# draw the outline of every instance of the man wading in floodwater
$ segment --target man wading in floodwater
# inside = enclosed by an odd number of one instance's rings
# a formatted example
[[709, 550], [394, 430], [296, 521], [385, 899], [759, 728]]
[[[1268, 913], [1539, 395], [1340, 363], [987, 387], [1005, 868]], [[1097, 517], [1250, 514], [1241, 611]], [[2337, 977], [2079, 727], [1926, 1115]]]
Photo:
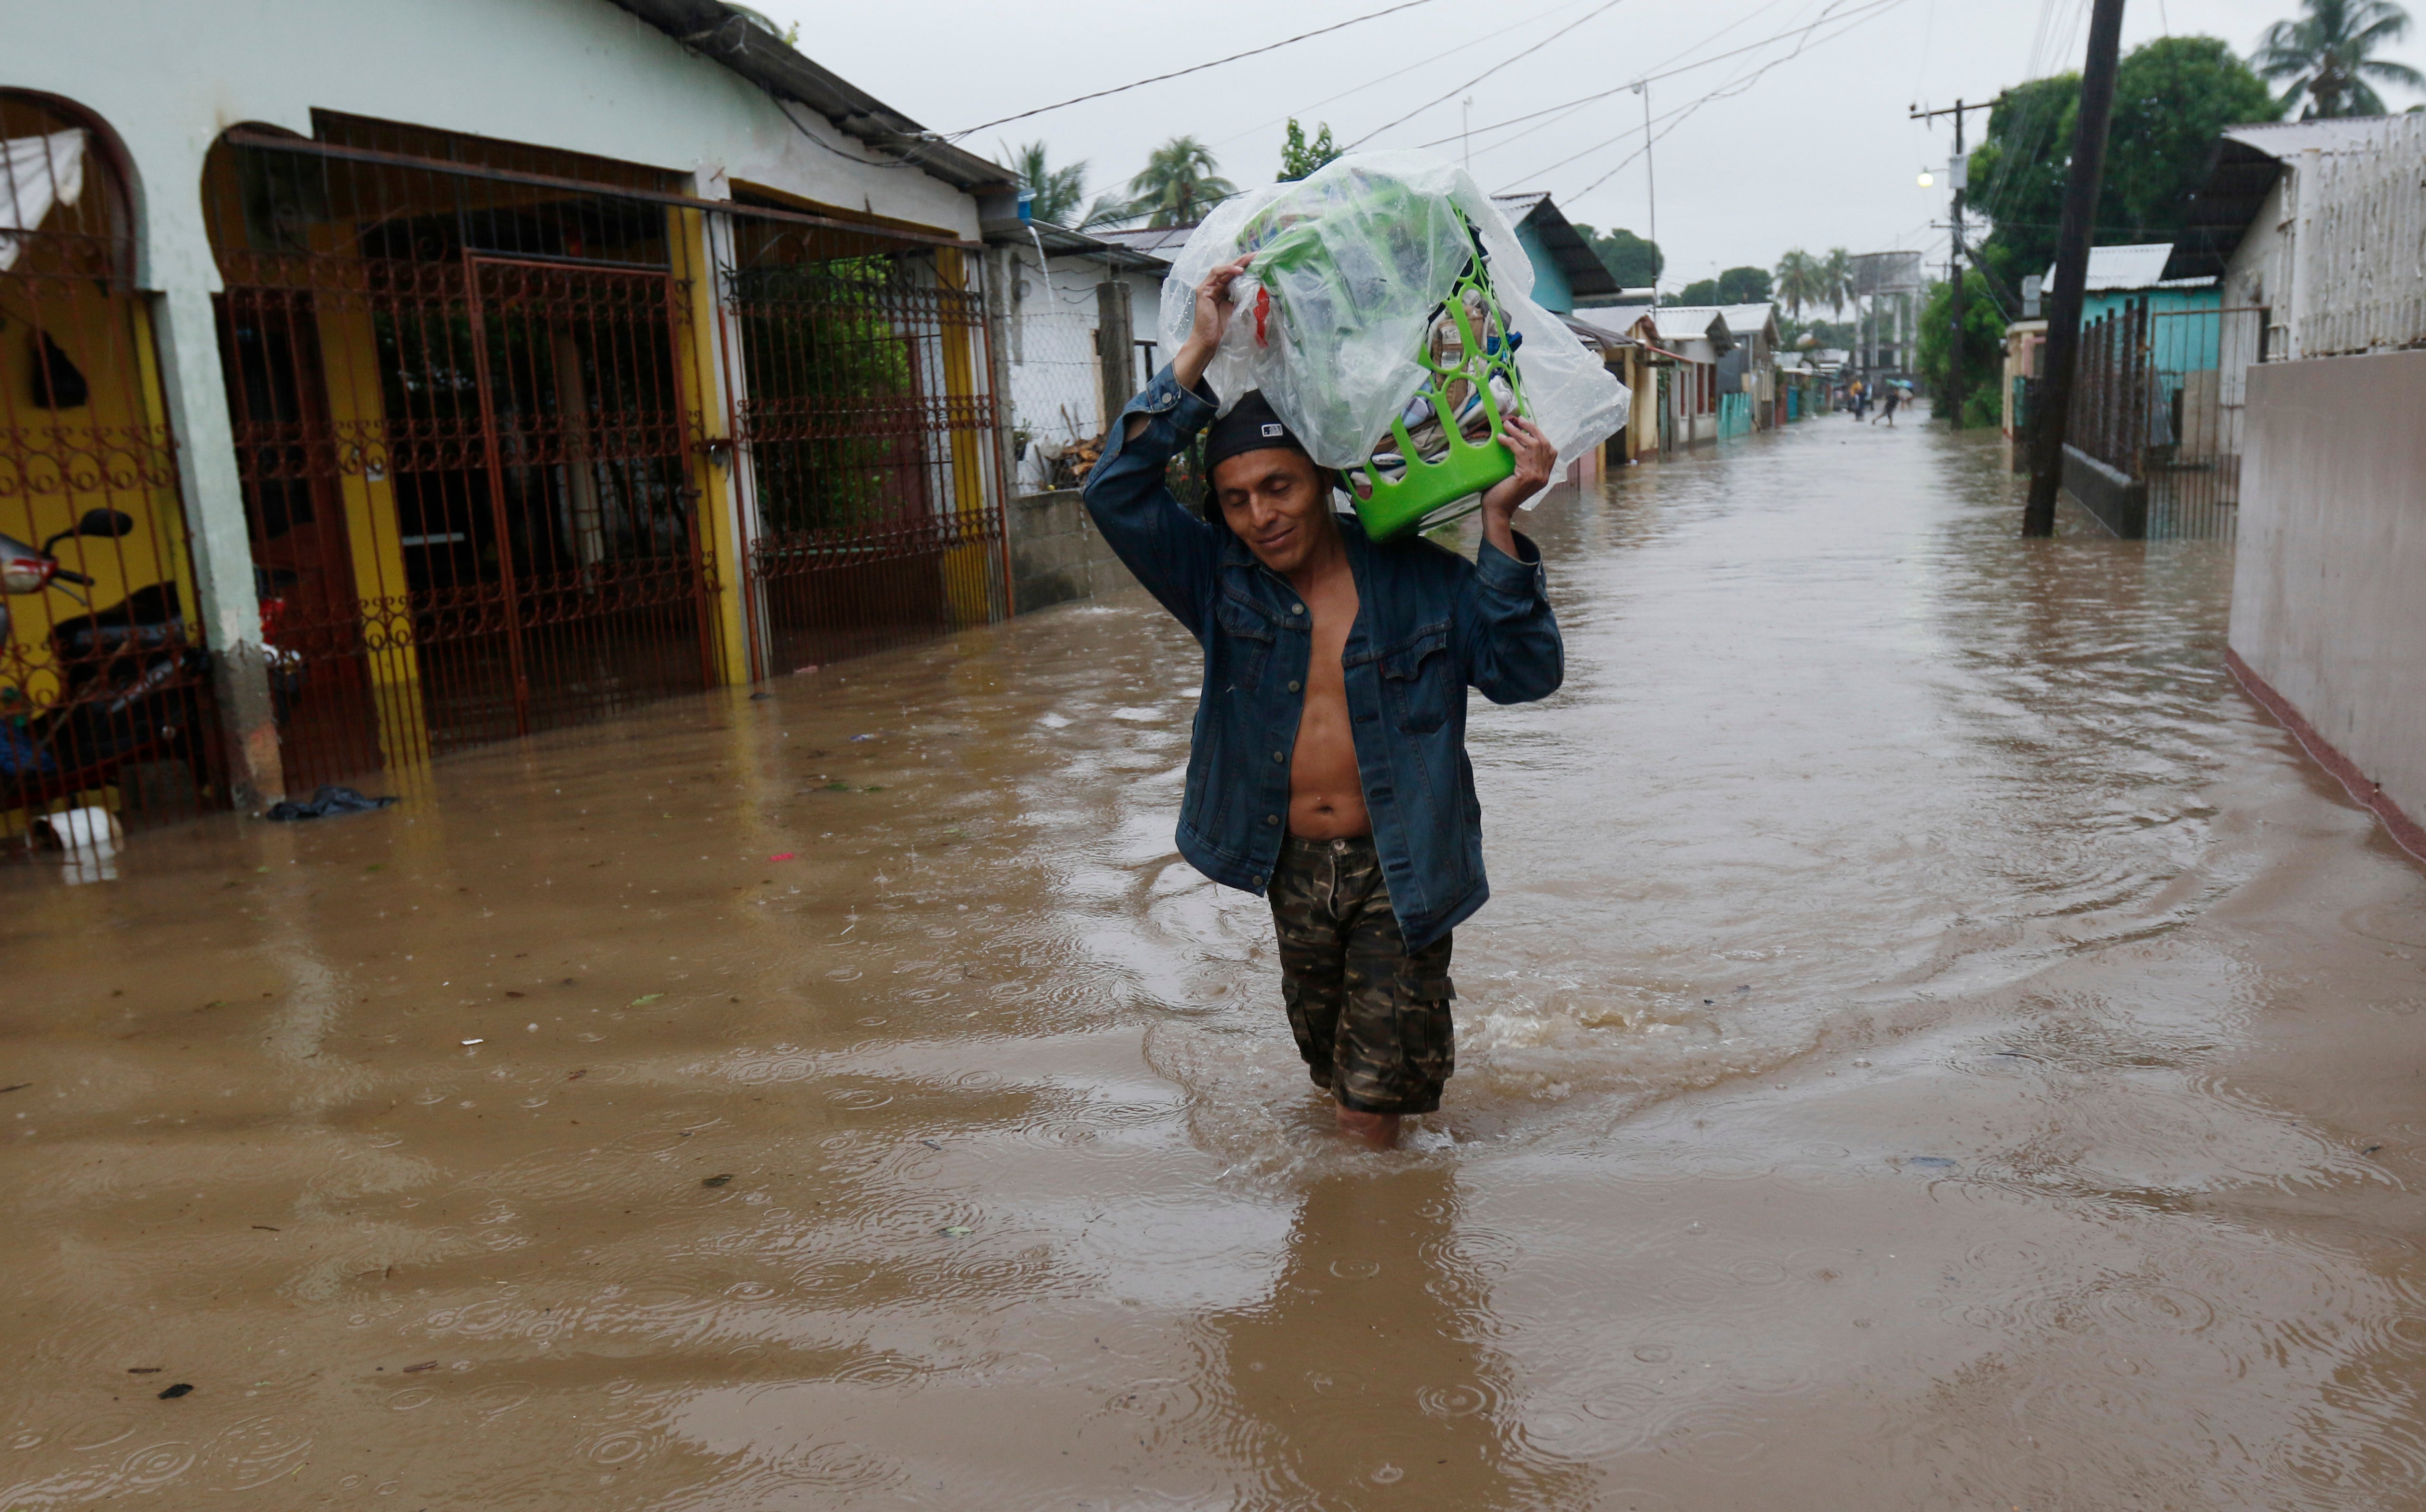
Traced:
[[1205, 454], [1214, 499], [1202, 521], [1182, 508], [1164, 482], [1167, 461], [1215, 415], [1202, 378], [1236, 307], [1229, 289], [1250, 259], [1216, 267], [1196, 289], [1193, 328], [1173, 360], [1128, 406], [1086, 485], [1086, 507], [1121, 559], [1203, 643], [1206, 660], [1177, 836], [1181, 854], [1213, 880], [1268, 895], [1273, 908], [1289, 1022], [1315, 1082], [1333, 1093], [1339, 1128], [1383, 1149], [1396, 1144], [1401, 1115], [1433, 1111], [1453, 1068], [1451, 930], [1487, 900], [1478, 806], [1464, 742], [1467, 685], [1501, 704], [1541, 699], [1561, 685], [1563, 652], [1535, 545], [1511, 528], [1514, 510], [1546, 485], [1556, 450], [1528, 421], [1509, 416], [1501, 439], [1514, 453], [1517, 471], [1483, 497], [1483, 543], [1474, 563], [1418, 537], [1378, 545], [1330, 508], [1336, 477], [1313, 462], [1258, 392], [1213, 423]]

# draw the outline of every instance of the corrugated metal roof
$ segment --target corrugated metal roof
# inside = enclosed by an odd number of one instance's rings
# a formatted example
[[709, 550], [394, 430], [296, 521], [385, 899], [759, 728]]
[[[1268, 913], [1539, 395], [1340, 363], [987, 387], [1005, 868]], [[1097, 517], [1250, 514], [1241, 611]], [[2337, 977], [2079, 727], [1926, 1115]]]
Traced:
[[1748, 333], [1761, 329], [1776, 318], [1776, 307], [1772, 300], [1719, 307], [1731, 330]]
[[1174, 261], [1187, 245], [1196, 227], [1190, 225], [1171, 228], [1101, 229], [1090, 231], [1086, 234], [1139, 251], [1150, 253], [1168, 261]]
[[2323, 152], [2367, 151], [2374, 148], [2396, 122], [2396, 118], [2378, 116], [2261, 123], [2225, 127], [2221, 135], [2225, 138], [2254, 147], [2279, 160], [2289, 160], [2312, 148]]
[[2394, 123], [2393, 117], [2366, 117], [2250, 124], [2227, 127], [2219, 134], [2204, 182], [2195, 192], [2166, 270], [2175, 279], [2221, 275], [2265, 200], [2289, 163], [2310, 148], [2330, 153], [2362, 152], [2375, 148]]
[[1723, 349], [1735, 344], [1722, 306], [1667, 306], [1657, 309], [1655, 317], [1657, 332], [1662, 341], [1684, 341], [1708, 338]]
[[[2173, 249], [2173, 243], [2157, 243], [2091, 248], [2085, 288], [2089, 292], [2151, 288], [2160, 283]], [[2056, 280], [2052, 263], [2045, 275], [2045, 283], [2051, 288]]]
[[1097, 258], [1113, 266], [1129, 270], [1167, 271], [1172, 255], [1146, 251], [1104, 233], [1076, 231], [1039, 221], [1033, 223], [1029, 238], [1011, 237], [1007, 243], [1016, 249], [1040, 243], [1047, 255], [1066, 255]]
[[1561, 318], [1568, 327], [1588, 340], [1595, 341], [1607, 347], [1638, 345], [1636, 339], [1628, 333], [1634, 323], [1631, 319], [1612, 320], [1604, 317], [1625, 312], [1596, 311], [1581, 312]]
[[1617, 293], [1620, 286], [1591, 247], [1561, 212], [1548, 192], [1531, 192], [1492, 195], [1493, 201], [1507, 217], [1512, 226], [1530, 223], [1545, 250], [1556, 262], [1574, 298], [1603, 297]]

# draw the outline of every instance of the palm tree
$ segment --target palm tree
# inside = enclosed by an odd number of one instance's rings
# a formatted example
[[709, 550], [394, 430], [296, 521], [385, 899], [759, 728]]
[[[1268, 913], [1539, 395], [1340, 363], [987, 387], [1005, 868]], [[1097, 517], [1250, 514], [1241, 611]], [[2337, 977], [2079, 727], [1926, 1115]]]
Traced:
[[1013, 167], [1022, 184], [1034, 192], [1029, 210], [1033, 218], [1057, 226], [1066, 225], [1084, 201], [1085, 182], [1090, 164], [1083, 160], [1056, 169], [1048, 167], [1046, 144], [1041, 140], [1024, 145], [1013, 157]]
[[1115, 198], [1099, 198], [1081, 214], [1089, 164], [1084, 160], [1057, 169], [1049, 167], [1045, 143], [1038, 141], [1024, 145], [1012, 158], [1020, 182], [1035, 190], [1029, 212], [1035, 219], [1053, 225], [1086, 230], [1128, 217], [1127, 205]]
[[1830, 250], [1819, 264], [1820, 286], [1815, 302], [1826, 302], [1833, 310], [1840, 313], [1856, 299], [1855, 284], [1851, 265], [1851, 254], [1840, 247]]
[[1218, 165], [1209, 148], [1189, 135], [1174, 137], [1150, 153], [1147, 167], [1129, 182], [1128, 216], [1147, 215], [1149, 228], [1165, 228], [1196, 224], [1213, 204], [1238, 192], [1234, 185], [1213, 173]]
[[1774, 297], [1787, 307], [1789, 317], [1799, 319], [1806, 306], [1816, 306], [1825, 301], [1822, 262], [1800, 248], [1784, 253], [1774, 271]]
[[2372, 80], [2426, 89], [2426, 77], [2411, 67], [2369, 56], [2378, 48], [2404, 38], [2410, 23], [2409, 13], [2392, 0], [2303, 0], [2303, 17], [2278, 22], [2267, 30], [2250, 62], [2255, 71], [2267, 79], [2292, 81], [2281, 99], [2286, 109], [2305, 93], [2310, 102], [2302, 119], [2385, 114], [2386, 105], [2368, 81]]

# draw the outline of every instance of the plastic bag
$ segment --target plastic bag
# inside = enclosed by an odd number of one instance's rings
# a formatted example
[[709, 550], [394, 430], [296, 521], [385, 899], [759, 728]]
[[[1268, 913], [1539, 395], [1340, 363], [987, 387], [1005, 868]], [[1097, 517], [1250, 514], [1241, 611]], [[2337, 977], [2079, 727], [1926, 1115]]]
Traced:
[[1319, 465], [1343, 468], [1365, 461], [1428, 376], [1415, 356], [1472, 250], [1465, 221], [1481, 240], [1496, 296], [1520, 343], [1515, 354], [1531, 417], [1559, 449], [1562, 469], [1625, 424], [1629, 395], [1565, 326], [1531, 300], [1532, 267], [1505, 217], [1461, 168], [1415, 152], [1385, 152], [1342, 156], [1302, 181], [1261, 187], [1222, 202], [1192, 235], [1162, 286], [1161, 335], [1170, 349], [1184, 343], [1193, 321], [1194, 287], [1217, 265], [1248, 251], [1256, 255], [1234, 290], [1240, 306], [1205, 375], [1225, 410], [1245, 393], [1259, 388]]

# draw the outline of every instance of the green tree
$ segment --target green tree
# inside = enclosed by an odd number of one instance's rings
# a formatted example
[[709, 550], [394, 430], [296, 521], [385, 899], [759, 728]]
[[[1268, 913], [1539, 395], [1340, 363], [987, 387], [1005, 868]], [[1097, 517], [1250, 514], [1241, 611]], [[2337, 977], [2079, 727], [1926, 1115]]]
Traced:
[[2291, 81], [2279, 105], [2287, 110], [2305, 94], [2308, 103], [2302, 119], [2376, 115], [2387, 113], [2370, 80], [2426, 89], [2426, 77], [2411, 67], [2370, 56], [2379, 48], [2404, 38], [2411, 21], [2407, 11], [2390, 0], [2303, 0], [2303, 16], [2275, 23], [2265, 34], [2249, 62], [2265, 79]]
[[[2226, 125], [2275, 120], [2282, 109], [2263, 82], [2219, 40], [2198, 36], [2157, 39], [2135, 49], [2120, 62], [2105, 171], [2093, 238], [2098, 245], [2172, 240], [2178, 233], [2188, 211], [2187, 197], [2204, 179], [2218, 133]], [[2017, 85], [1991, 110], [1986, 137], [1969, 158], [1970, 207], [1991, 218], [1995, 228], [1981, 253], [2008, 282], [2046, 268], [2053, 256], [2080, 87], [2078, 76], [2068, 74]]]
[[1327, 122], [1320, 123], [1316, 137], [1310, 143], [1297, 120], [1292, 116], [1287, 122], [1278, 183], [1302, 180], [1340, 155]]
[[1029, 210], [1034, 218], [1057, 226], [1069, 226], [1083, 201], [1089, 164], [1083, 160], [1055, 169], [1048, 164], [1046, 144], [1040, 140], [1024, 145], [1016, 153], [1012, 165], [1022, 184], [1034, 192]]
[[1830, 249], [1820, 264], [1821, 300], [1834, 311], [1842, 312], [1856, 299], [1851, 255], [1846, 248], [1838, 247]]
[[1150, 153], [1147, 167], [1129, 182], [1128, 217], [1146, 216], [1148, 226], [1158, 229], [1197, 224], [1213, 204], [1238, 192], [1235, 184], [1215, 174], [1218, 163], [1210, 149], [1191, 136], [1183, 135], [1173, 137]]
[[1768, 301], [1771, 297], [1771, 274], [1766, 270], [1755, 266], [1745, 265], [1722, 270], [1716, 281], [1717, 304], [1748, 304]]
[[1977, 269], [1965, 269], [1960, 394], [1956, 395], [1948, 362], [1953, 345], [1951, 299], [1953, 284], [1942, 280], [1930, 286], [1919, 322], [1919, 370], [1930, 393], [1933, 418], [1948, 419], [1959, 398], [1965, 426], [1996, 425], [2001, 423], [2001, 380], [2004, 325], [1990, 296], [1987, 281]]
[[1803, 249], [1795, 249], [1783, 254], [1774, 271], [1776, 298], [1784, 305], [1788, 319], [1798, 321], [1806, 308], [1814, 308], [1827, 301], [1824, 291], [1824, 272], [1822, 261]]
[[1718, 281], [1714, 279], [1704, 279], [1689, 283], [1673, 295], [1663, 298], [1661, 304], [1674, 306], [1707, 306], [1721, 303]]
[[1597, 233], [1589, 224], [1576, 223], [1574, 229], [1586, 240], [1621, 287], [1639, 288], [1656, 285], [1664, 261], [1656, 244], [1624, 228], [1614, 229], [1606, 233]]
[[1089, 164], [1084, 160], [1057, 169], [1049, 167], [1045, 144], [1039, 140], [1023, 146], [1013, 157], [1013, 165], [1022, 183], [1037, 191], [1029, 208], [1032, 217], [1049, 224], [1085, 230], [1130, 217], [1129, 206], [1115, 197], [1099, 197], [1082, 212]]

